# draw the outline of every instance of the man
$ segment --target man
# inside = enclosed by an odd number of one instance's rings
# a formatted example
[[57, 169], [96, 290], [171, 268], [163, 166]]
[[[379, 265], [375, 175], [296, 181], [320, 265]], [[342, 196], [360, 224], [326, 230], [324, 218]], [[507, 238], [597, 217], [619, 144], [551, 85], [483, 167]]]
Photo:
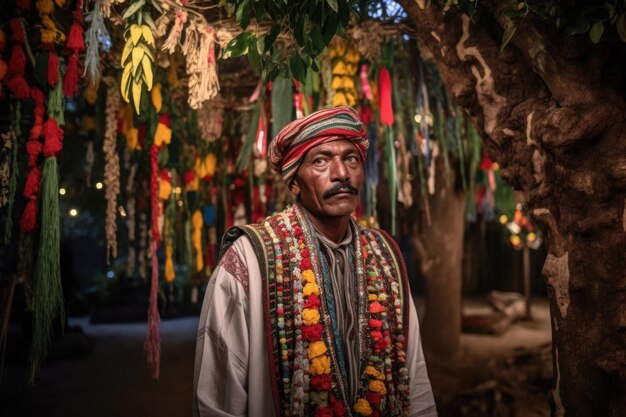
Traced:
[[391, 238], [379, 231], [360, 228], [351, 216], [359, 203], [359, 191], [364, 179], [363, 164], [369, 144], [358, 115], [350, 106], [322, 110], [288, 124], [269, 145], [270, 162], [297, 197], [297, 203], [260, 224], [231, 229], [225, 234], [220, 262], [209, 282], [200, 319], [196, 353], [194, 388], [194, 414], [198, 416], [437, 416], [421, 347], [417, 317], [408, 286], [405, 268], [400, 253]]

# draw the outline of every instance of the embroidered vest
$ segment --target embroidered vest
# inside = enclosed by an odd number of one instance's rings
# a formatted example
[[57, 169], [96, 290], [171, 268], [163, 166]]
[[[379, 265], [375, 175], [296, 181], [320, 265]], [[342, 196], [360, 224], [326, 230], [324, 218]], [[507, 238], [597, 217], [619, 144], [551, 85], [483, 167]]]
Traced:
[[258, 224], [232, 228], [226, 232], [222, 241], [221, 254], [242, 234], [246, 234], [251, 241], [258, 258], [263, 282], [263, 302], [267, 349], [276, 416], [407, 416], [409, 409], [409, 378], [405, 363], [409, 305], [407, 300], [410, 295], [405, 267], [395, 242], [382, 231], [362, 228], [352, 220], [354, 258], [353, 267], [356, 280], [358, 329], [359, 337], [357, 342], [360, 382], [356, 390], [356, 402], [348, 400], [348, 389], [342, 371], [344, 365], [337, 330], [327, 268], [325, 268], [317, 238], [304, 210], [298, 206], [292, 206]]

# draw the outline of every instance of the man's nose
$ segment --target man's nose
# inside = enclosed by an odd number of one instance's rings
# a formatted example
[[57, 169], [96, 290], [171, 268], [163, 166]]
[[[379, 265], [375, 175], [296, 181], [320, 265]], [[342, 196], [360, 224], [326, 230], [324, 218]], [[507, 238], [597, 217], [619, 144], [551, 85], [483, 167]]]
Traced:
[[343, 182], [347, 182], [350, 178], [349, 171], [343, 160], [339, 158], [333, 158], [331, 168], [332, 169], [331, 173], [332, 177], [330, 180]]

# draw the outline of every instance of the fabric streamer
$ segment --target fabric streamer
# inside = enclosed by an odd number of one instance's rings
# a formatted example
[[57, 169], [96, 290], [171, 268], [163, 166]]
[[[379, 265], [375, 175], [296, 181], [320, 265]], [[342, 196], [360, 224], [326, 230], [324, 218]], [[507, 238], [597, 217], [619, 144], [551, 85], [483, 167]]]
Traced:
[[274, 138], [286, 124], [293, 120], [293, 109], [291, 97], [292, 87], [292, 82], [287, 78], [279, 76], [272, 82], [271, 101], [271, 138]]

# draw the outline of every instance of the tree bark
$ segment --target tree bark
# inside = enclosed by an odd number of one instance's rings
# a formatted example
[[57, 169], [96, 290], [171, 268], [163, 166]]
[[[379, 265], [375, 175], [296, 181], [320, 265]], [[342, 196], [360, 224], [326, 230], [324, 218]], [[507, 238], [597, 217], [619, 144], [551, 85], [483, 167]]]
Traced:
[[552, 319], [554, 375], [551, 403], [554, 416], [619, 416], [626, 410], [626, 118], [625, 44], [606, 36], [607, 42], [592, 45], [587, 35], [570, 36], [531, 16], [521, 22], [510, 44], [501, 53], [500, 44], [507, 19], [503, 14], [511, 4], [495, 0], [480, 2], [482, 14], [473, 21], [454, 8], [445, 13], [440, 2], [400, 0], [416, 25], [420, 46], [432, 55], [446, 85], [459, 105], [467, 111], [481, 135], [490, 156], [502, 166], [502, 176], [517, 189], [525, 192], [532, 217], [547, 236], [548, 254], [543, 270], [549, 294]]
[[421, 331], [425, 350], [433, 357], [442, 360], [453, 359], [460, 345], [461, 321], [462, 261], [465, 217], [465, 193], [456, 187], [454, 181], [455, 172], [449, 171], [450, 177], [447, 182], [443, 158], [439, 156], [433, 159], [435, 169], [436, 193], [429, 198], [431, 224], [425, 226], [421, 233], [412, 236], [413, 247], [420, 261], [420, 267], [426, 286], [425, 314], [421, 324]]

